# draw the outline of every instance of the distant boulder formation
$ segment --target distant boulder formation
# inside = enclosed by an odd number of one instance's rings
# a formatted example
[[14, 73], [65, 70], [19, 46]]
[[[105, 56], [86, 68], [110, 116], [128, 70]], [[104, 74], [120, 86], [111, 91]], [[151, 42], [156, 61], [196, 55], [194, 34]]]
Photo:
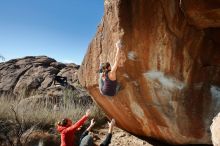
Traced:
[[[105, 9], [103, 17], [96, 34], [89, 47], [79, 72], [79, 79], [81, 84], [85, 86], [94, 99], [104, 110], [108, 116], [116, 119], [118, 126], [135, 135], [146, 138], [152, 138], [172, 144], [211, 144], [210, 126], [213, 118], [220, 110], [220, 5], [220, 0], [113, 0], [104, 0]], [[124, 45], [122, 49], [126, 57], [124, 64], [118, 70], [117, 76], [122, 88], [120, 92], [116, 96], [111, 99], [100, 94], [98, 87], [98, 80], [99, 74], [97, 73], [100, 63], [107, 61], [113, 64], [116, 51], [115, 44], [118, 39], [122, 39]]]
[[[53, 59], [46, 56], [29, 56], [24, 58], [14, 59], [10, 60], [6, 62], [0, 63], [0, 93], [1, 97], [14, 98], [22, 97], [23, 98], [29, 98], [42, 99], [42, 100], [47, 98], [56, 102], [61, 97], [63, 97], [65, 90], [70, 90], [74, 91], [76, 95], [83, 98], [88, 97], [87, 99], [91, 101], [91, 99], [87, 93], [80, 85], [78, 81], [78, 70], [80, 66], [73, 63], [67, 64], [60, 63]], [[57, 85], [53, 85], [53, 80], [54, 76], [59, 76], [66, 77], [68, 85], [67, 86]]]

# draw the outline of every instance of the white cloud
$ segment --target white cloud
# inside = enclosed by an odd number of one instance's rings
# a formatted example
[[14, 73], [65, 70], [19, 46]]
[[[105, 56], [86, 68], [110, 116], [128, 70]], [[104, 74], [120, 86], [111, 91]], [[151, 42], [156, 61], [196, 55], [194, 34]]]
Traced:
[[75, 63], [71, 60], [67, 60], [69, 59], [65, 60], [62, 60], [62, 63]]

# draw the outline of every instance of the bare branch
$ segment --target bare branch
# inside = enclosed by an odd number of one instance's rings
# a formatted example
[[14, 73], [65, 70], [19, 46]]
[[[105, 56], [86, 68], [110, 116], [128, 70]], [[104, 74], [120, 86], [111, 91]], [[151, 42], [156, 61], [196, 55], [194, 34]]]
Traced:
[[5, 58], [1, 55], [0, 54], [0, 59], [3, 61], [5, 61]]
[[24, 132], [22, 136], [26, 137], [25, 138], [24, 141], [24, 145], [26, 143], [30, 136], [34, 131], [35, 129], [40, 123], [37, 123], [37, 124], [28, 129], [25, 133]]
[[11, 109], [14, 114], [15, 120], [19, 127], [19, 130], [22, 134], [23, 132], [23, 130], [21, 122], [19, 120], [18, 115], [14, 108], [14, 106], [11, 106]]
[[11, 109], [14, 114], [15, 120], [18, 125], [18, 128], [16, 128], [16, 137], [17, 135], [16, 144], [17, 146], [21, 146], [22, 144], [21, 143], [21, 139], [22, 133], [24, 133], [21, 122], [19, 120], [18, 115], [14, 108], [14, 106], [11, 106]]
[[11, 146], [15, 146], [12, 140], [11, 140], [9, 135], [7, 134], [9, 133], [4, 133], [5, 136], [7, 141], [8, 141]]

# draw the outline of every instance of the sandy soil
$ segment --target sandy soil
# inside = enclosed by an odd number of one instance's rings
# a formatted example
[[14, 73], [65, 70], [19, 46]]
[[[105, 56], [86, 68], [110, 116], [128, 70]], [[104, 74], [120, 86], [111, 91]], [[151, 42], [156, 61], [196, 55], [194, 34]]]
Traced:
[[[110, 146], [152, 146], [152, 145], [126, 132], [116, 127], [114, 127], [112, 138]], [[99, 145], [105, 137], [108, 132], [108, 128], [106, 127], [103, 128], [95, 131], [94, 132], [95, 141], [96, 145]]]

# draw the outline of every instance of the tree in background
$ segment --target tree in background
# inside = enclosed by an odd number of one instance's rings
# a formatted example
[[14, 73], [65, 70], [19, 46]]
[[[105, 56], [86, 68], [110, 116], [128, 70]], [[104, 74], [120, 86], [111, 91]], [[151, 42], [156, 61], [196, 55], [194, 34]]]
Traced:
[[0, 54], [0, 59], [3, 61], [6, 59]]

